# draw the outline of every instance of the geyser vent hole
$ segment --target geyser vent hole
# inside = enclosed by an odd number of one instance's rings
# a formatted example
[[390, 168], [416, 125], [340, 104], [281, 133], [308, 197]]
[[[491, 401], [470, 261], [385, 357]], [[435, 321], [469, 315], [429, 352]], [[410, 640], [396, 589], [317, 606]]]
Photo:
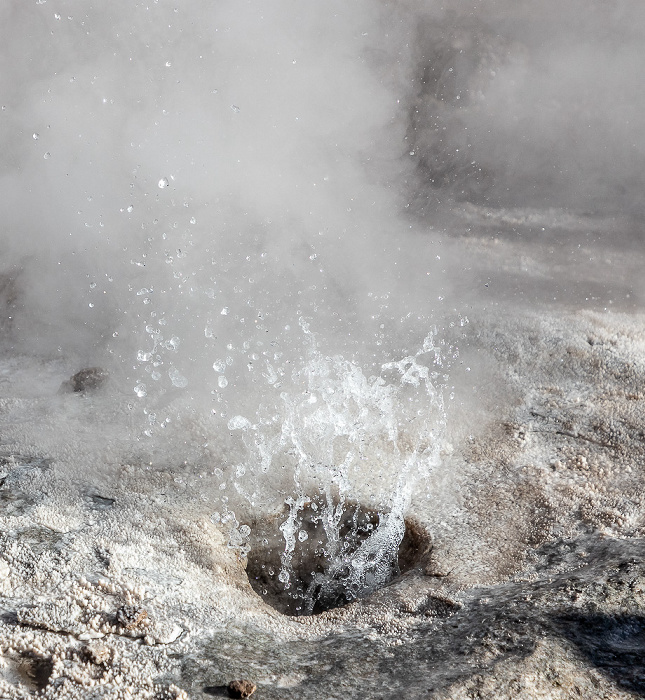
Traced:
[[[344, 503], [341, 507], [342, 513], [334, 526], [330, 526], [330, 518], [339, 513], [337, 504], [331, 506], [311, 500], [297, 513], [295, 533], [295, 546], [285, 568], [286, 539], [281, 528], [287, 520], [288, 513], [270, 522], [256, 523], [252, 530], [250, 549], [247, 559], [247, 574], [252, 588], [270, 605], [283, 614], [295, 616], [316, 614], [345, 605], [391, 583], [403, 573], [421, 564], [431, 548], [431, 536], [421, 525], [412, 520], [404, 519], [404, 533], [397, 550], [397, 540], [388, 541], [388, 533], [383, 536], [388, 516], [354, 503]], [[383, 556], [390, 546], [389, 556]]]

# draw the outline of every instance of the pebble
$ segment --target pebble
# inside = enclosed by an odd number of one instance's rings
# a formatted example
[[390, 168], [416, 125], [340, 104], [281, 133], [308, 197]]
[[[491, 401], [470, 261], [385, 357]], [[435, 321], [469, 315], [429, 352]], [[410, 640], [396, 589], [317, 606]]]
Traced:
[[230, 697], [235, 698], [246, 698], [252, 695], [256, 689], [256, 685], [248, 680], [235, 680], [228, 683], [227, 689]]

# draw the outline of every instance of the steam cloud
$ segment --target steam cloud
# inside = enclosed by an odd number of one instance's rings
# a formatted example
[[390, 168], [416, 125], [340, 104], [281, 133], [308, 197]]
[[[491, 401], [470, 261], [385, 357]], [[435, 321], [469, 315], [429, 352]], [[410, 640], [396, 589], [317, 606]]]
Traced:
[[[21, 351], [78, 357], [79, 364], [108, 364], [130, 390], [138, 382], [167, 389], [203, 383], [217, 360], [226, 361], [226, 345], [261, 336], [290, 347], [300, 314], [315, 319], [314, 330], [327, 338], [332, 349], [361, 339], [371, 347], [393, 344], [394, 320], [411, 312], [423, 316], [424, 333], [434, 315], [433, 300], [449, 286], [450, 265], [424, 233], [425, 226], [460, 200], [487, 206], [565, 207], [582, 211], [642, 212], [645, 109], [638, 91], [645, 65], [645, 9], [636, 2], [391, 2], [194, 2], [188, 7], [161, 0], [134, 4], [120, 0], [101, 7], [74, 0], [27, 3], [11, 0], [0, 7], [0, 30], [6, 69], [0, 78], [2, 161], [2, 261], [5, 339]], [[153, 351], [163, 357], [163, 378], [155, 381], [141, 359]]]
[[416, 34], [417, 95], [409, 138], [421, 162], [418, 201], [425, 204], [427, 183], [436, 190], [451, 186], [455, 197], [492, 205], [566, 207], [594, 213], [642, 213], [641, 193], [643, 188], [643, 109], [635, 88], [644, 66], [642, 5], [632, 2], [557, 3], [545, 0], [538, 2], [451, 3], [451, 12], [429, 8]]

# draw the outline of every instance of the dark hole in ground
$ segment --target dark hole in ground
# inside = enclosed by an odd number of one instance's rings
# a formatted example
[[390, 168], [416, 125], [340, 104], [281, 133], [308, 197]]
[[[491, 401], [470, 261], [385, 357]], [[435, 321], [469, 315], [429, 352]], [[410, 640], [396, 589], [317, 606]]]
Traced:
[[90, 507], [100, 510], [106, 510], [112, 507], [115, 503], [117, 499], [102, 496], [97, 494], [89, 496], [90, 502]]
[[[289, 581], [280, 580], [285, 549], [285, 538], [279, 527], [287, 520], [287, 514], [270, 522], [256, 523], [253, 528], [247, 562], [247, 574], [252, 587], [266, 602], [281, 613], [295, 616], [316, 614], [342, 606], [389, 584], [403, 573], [423, 564], [432, 547], [431, 536], [422, 525], [411, 519], [405, 519], [405, 530], [396, 555], [388, 559], [382, 556], [383, 550], [374, 532], [383, 525], [385, 516], [354, 503], [344, 502], [338, 528], [329, 529], [338, 532], [338, 544], [330, 542], [325, 529], [325, 522], [334, 512], [321, 501], [312, 500], [299, 513], [295, 548], [289, 566]], [[364, 568], [361, 580], [357, 582], [356, 559], [361, 559]], [[371, 536], [370, 550], [363, 546]], [[392, 550], [396, 551], [396, 542], [391, 542]]]
[[43, 691], [49, 683], [54, 667], [54, 663], [52, 659], [48, 658], [37, 658], [30, 656], [23, 658], [18, 667], [18, 672], [21, 679], [26, 686], [32, 690], [39, 691]]

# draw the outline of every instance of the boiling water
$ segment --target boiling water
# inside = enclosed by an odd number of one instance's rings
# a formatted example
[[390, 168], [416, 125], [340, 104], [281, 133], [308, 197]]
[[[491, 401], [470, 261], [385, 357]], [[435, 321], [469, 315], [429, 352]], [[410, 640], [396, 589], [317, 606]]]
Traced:
[[[172, 471], [176, 482], [222, 529], [242, 557], [250, 552], [253, 522], [274, 520], [283, 539], [277, 581], [302, 598], [305, 611], [339, 585], [350, 599], [373, 591], [392, 578], [411, 498], [433, 499], [433, 471], [439, 462], [459, 358], [458, 334], [473, 306], [485, 310], [527, 300], [498, 276], [494, 295], [488, 273], [461, 244], [475, 226], [483, 229], [497, 211], [508, 236], [541, 235], [530, 217], [566, 228], [561, 209], [639, 213], [642, 172], [638, 146], [645, 111], [620, 96], [641, 77], [637, 31], [614, 52], [616, 33], [638, 9], [597, 7], [579, 28], [576, 8], [534, 15], [536, 3], [457, 3], [452, 14], [435, 2], [330, 2], [305, 7], [295, 2], [142, 3], [114, 2], [101, 9], [76, 0], [4, 4], [0, 10], [3, 52], [16, 60], [16, 73], [2, 76], [3, 186], [2, 286], [6, 355], [38, 358], [23, 390], [33, 398], [84, 367], [101, 366], [111, 382], [83, 417], [68, 401], [56, 400], [52, 430], [8, 428], [12, 449], [35, 449], [52, 456], [76, 478], [113, 478], [114, 466], [128, 462], [141, 469]], [[307, 545], [312, 505], [326, 567], [303, 586], [295, 582], [294, 562]], [[471, 401], [473, 387], [463, 382], [461, 402]], [[374, 519], [353, 517], [358, 503]], [[46, 414], [54, 400], [47, 398], [38, 410]], [[607, 144], [598, 162], [597, 142]]]
[[[441, 390], [447, 375], [442, 376], [443, 357], [430, 334], [416, 354], [382, 365], [379, 373], [366, 377], [359, 366], [338, 356], [326, 357], [318, 349], [307, 321], [300, 321], [307, 342], [305, 366], [295, 368], [290, 386], [254, 413], [253, 422], [239, 414], [229, 420], [227, 429], [240, 432], [246, 449], [243, 461], [235, 467], [234, 487], [253, 507], [270, 502], [274, 510], [286, 502], [289, 514], [279, 528], [285, 540], [278, 580], [289, 589], [293, 575], [292, 561], [296, 549], [310, 537], [303, 525], [304, 510], [314, 498], [315, 522], [321, 523], [327, 571], [316, 576], [304, 593], [308, 607], [314, 606], [313, 590], [323, 593], [331, 580], [355, 597], [376, 590], [391, 579], [405, 530], [404, 517], [417, 484], [422, 490], [438, 460], [445, 420]], [[382, 513], [378, 522], [368, 524], [366, 533], [353, 547], [347, 543], [357, 538], [359, 524], [356, 516], [351, 527], [341, 534], [351, 502], [359, 501]]]

